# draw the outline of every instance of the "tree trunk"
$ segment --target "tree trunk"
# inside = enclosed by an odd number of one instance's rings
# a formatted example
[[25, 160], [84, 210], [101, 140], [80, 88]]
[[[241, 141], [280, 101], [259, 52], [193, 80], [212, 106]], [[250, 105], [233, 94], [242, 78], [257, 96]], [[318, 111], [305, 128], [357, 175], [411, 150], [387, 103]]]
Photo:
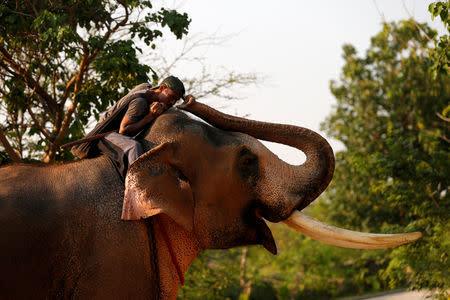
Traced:
[[0, 125], [0, 141], [1, 143], [4, 147], [8, 155], [12, 161], [17, 162], [21, 162], [21, 159], [12, 147], [7, 139], [5, 135], [2, 127]]

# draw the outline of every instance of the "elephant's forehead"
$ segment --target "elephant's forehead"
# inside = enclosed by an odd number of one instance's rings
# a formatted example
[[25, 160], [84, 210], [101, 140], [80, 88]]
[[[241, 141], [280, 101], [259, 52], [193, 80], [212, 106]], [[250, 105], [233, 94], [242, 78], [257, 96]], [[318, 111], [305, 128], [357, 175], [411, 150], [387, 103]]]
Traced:
[[181, 112], [175, 111], [165, 114], [158, 118], [157, 122], [153, 126], [152, 131], [160, 133], [164, 132], [166, 138], [175, 139], [179, 139], [192, 137], [193, 135], [198, 137], [202, 140], [214, 146], [219, 147], [245, 144], [257, 148], [264, 147], [258, 140], [248, 135], [241, 133], [221, 130], [210, 125], [199, 119], [194, 119]]

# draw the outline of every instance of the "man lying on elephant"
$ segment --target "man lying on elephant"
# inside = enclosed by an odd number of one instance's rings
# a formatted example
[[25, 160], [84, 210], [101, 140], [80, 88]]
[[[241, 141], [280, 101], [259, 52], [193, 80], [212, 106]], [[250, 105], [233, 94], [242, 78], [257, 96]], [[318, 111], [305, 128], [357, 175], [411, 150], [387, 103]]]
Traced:
[[116, 130], [106, 136], [101, 140], [96, 140], [78, 145], [73, 147], [71, 152], [76, 156], [80, 158], [93, 157], [97, 155], [100, 151], [106, 154], [118, 164], [119, 172], [124, 177], [128, 166], [144, 153], [141, 145], [134, 137], [151, 122], [173, 105], [184, 95], [185, 91], [183, 83], [176, 76], [169, 76], [163, 80], [158, 87], [153, 88], [147, 83], [140, 84], [134, 88], [125, 96], [104, 113], [95, 127], [85, 138], [91, 137], [98, 134]]

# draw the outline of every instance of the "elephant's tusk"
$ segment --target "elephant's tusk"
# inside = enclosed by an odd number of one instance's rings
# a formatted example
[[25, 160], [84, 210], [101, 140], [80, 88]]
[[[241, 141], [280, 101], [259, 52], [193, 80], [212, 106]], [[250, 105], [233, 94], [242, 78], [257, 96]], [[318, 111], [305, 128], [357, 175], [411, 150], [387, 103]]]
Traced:
[[419, 232], [417, 232], [398, 234], [377, 234], [352, 231], [325, 224], [314, 219], [300, 212], [296, 211], [286, 220], [282, 222], [299, 232], [316, 240], [326, 243], [346, 248], [367, 249], [376, 249], [392, 247], [415, 241], [423, 235]]

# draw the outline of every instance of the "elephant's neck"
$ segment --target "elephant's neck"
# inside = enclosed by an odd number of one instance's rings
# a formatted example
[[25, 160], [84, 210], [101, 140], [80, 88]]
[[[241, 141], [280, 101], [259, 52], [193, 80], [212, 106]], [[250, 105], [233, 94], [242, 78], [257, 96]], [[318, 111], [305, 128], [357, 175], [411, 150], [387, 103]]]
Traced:
[[[164, 214], [160, 214], [153, 217], [154, 232], [156, 239], [157, 258], [160, 282], [160, 291], [161, 299], [175, 299], [177, 295], [181, 280], [179, 273], [177, 269], [177, 263], [182, 274], [184, 274], [195, 257], [203, 250], [195, 236], [186, 231]], [[165, 232], [167, 235], [168, 241], [166, 241]], [[176, 263], [173, 262], [174, 258]], [[173, 258], [171, 253], [173, 253]]]

